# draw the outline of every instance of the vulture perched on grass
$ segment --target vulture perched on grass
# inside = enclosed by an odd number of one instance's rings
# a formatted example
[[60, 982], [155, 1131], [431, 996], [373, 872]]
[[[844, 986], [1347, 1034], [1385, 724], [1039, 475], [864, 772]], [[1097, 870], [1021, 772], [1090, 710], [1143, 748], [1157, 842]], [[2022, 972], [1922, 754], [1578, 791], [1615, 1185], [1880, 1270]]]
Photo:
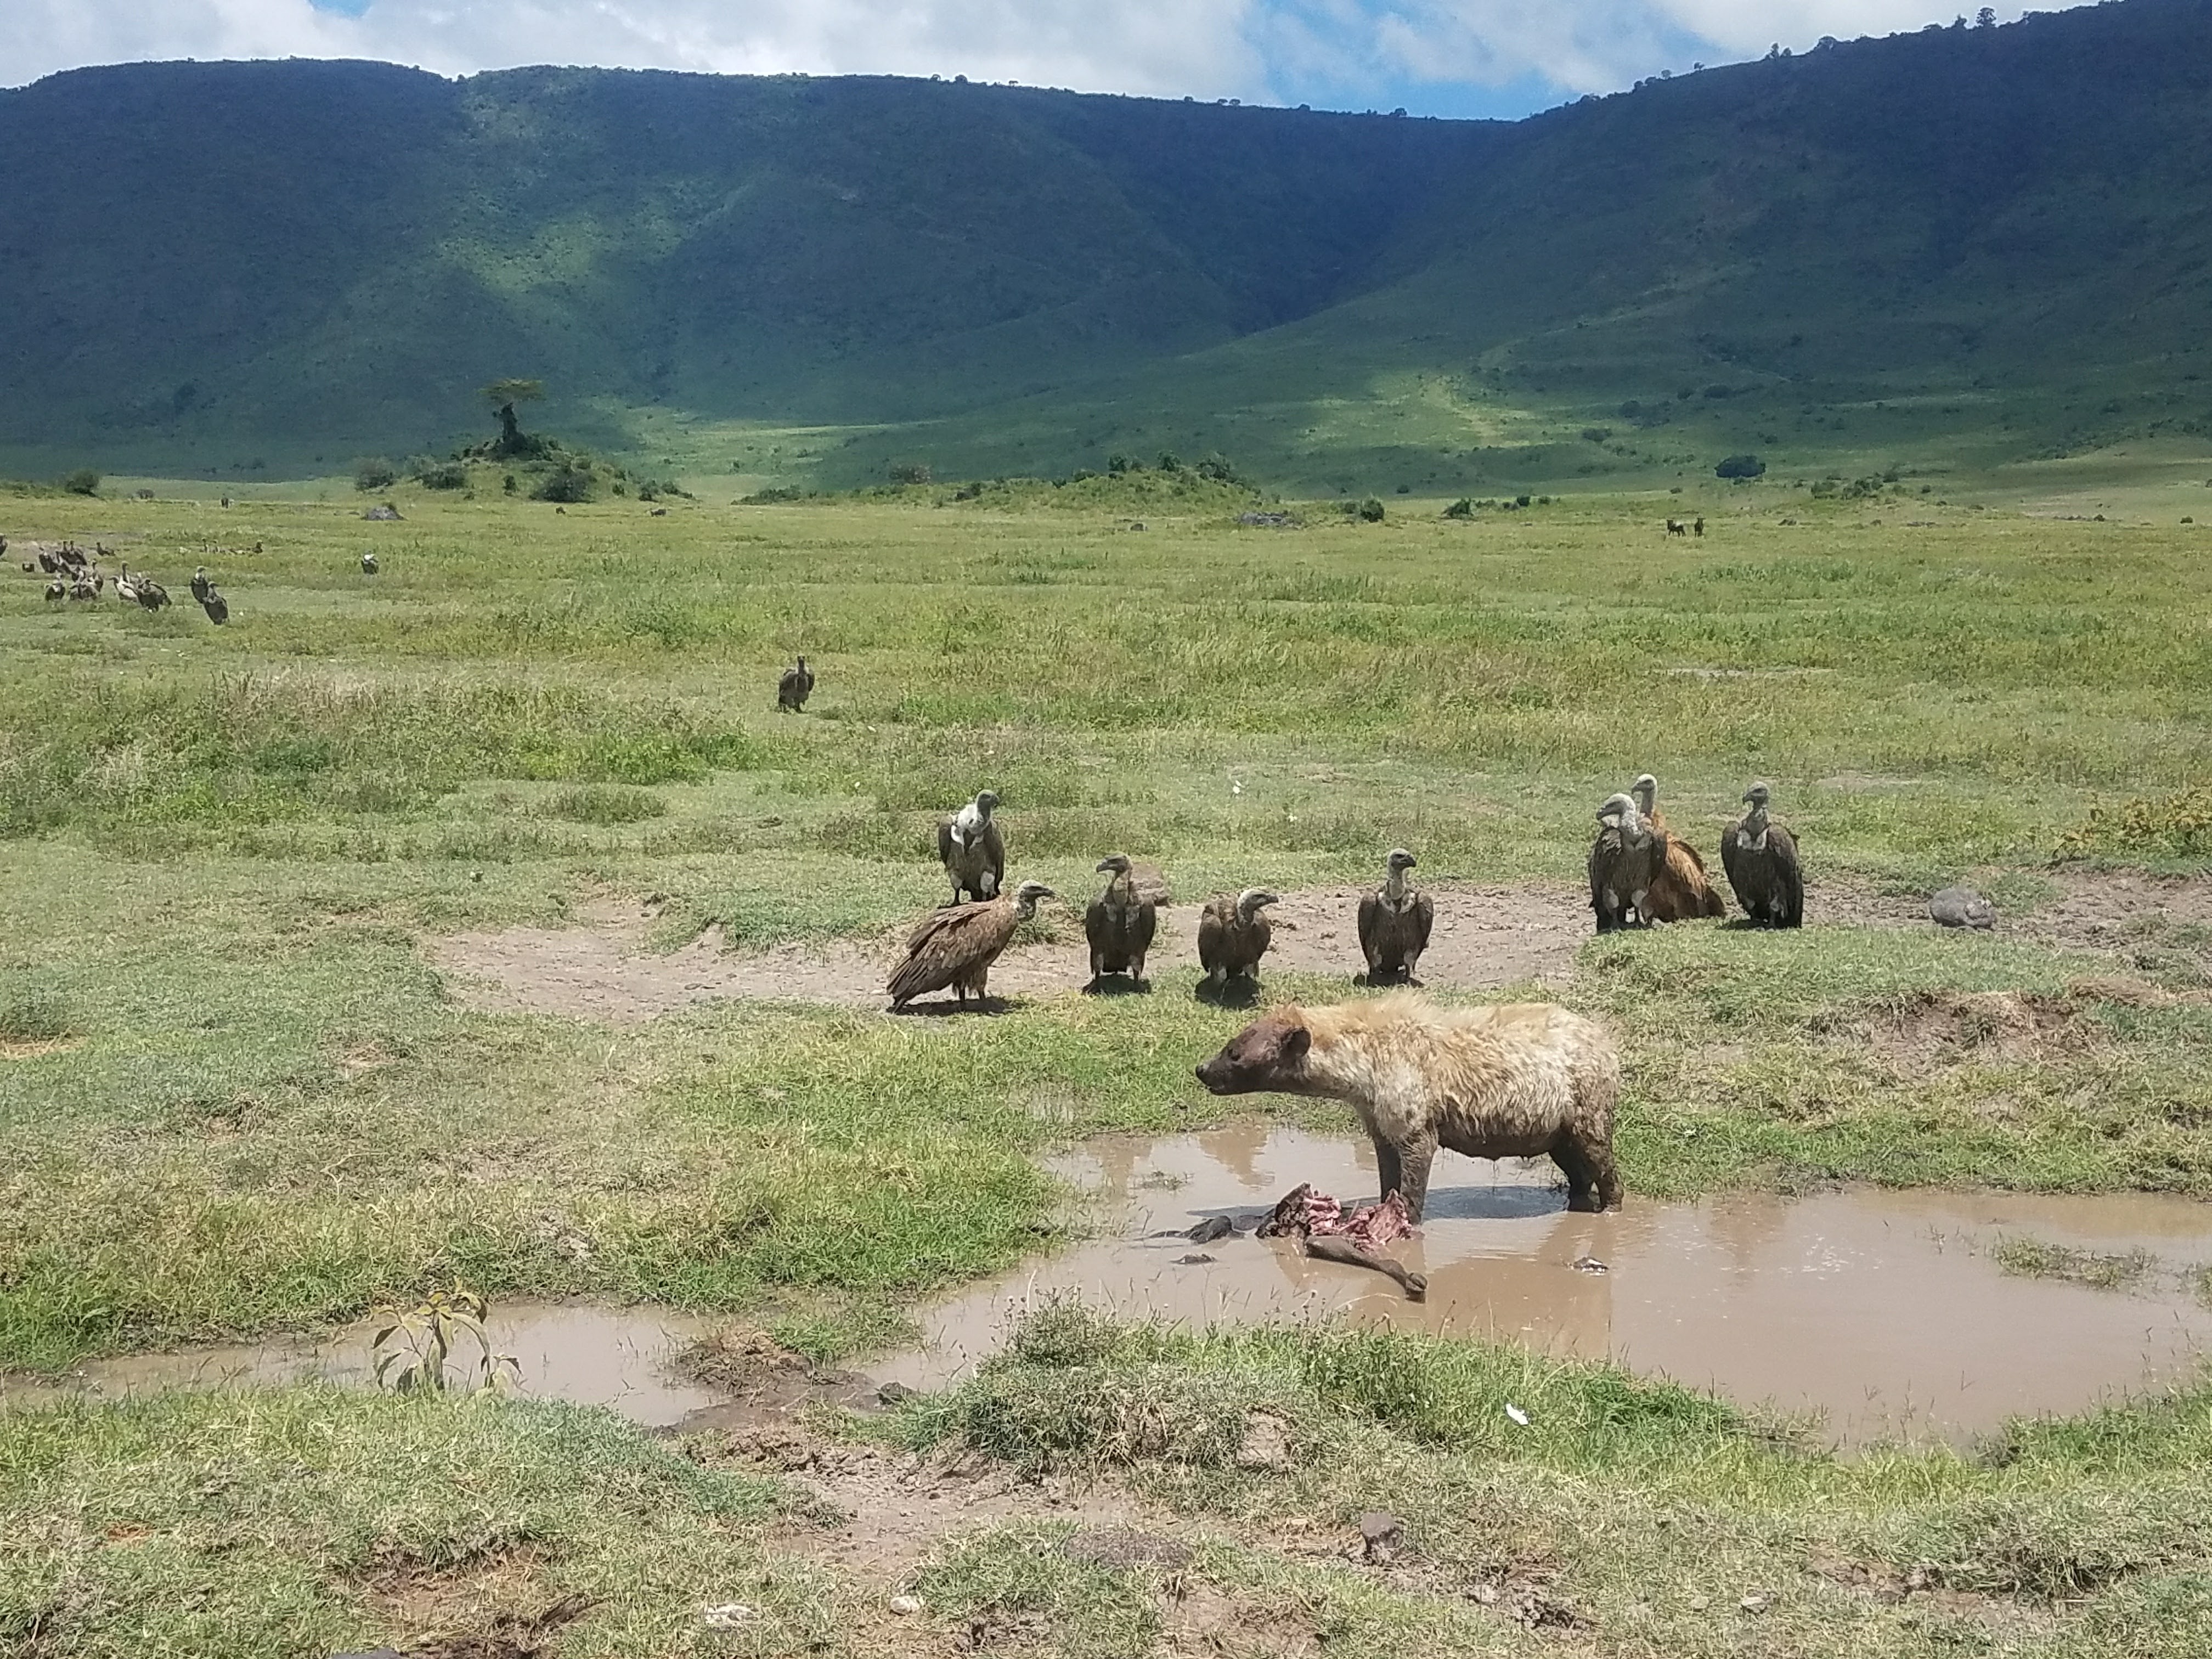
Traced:
[[1097, 872], [1112, 873], [1103, 892], [1085, 908], [1085, 924], [1093, 974], [1087, 989], [1097, 992], [1108, 975], [1127, 973], [1139, 989], [1149, 988], [1144, 973], [1146, 958], [1156, 933], [1157, 917], [1153, 899], [1138, 890], [1133, 880], [1133, 866], [1127, 855], [1115, 854], [1098, 862]]
[[1279, 895], [1263, 889], [1247, 889], [1232, 899], [1224, 894], [1210, 900], [1202, 911], [1198, 929], [1198, 954], [1209, 985], [1218, 988], [1239, 975], [1256, 983], [1258, 965], [1272, 941], [1272, 925], [1261, 910], [1279, 902]]
[[1698, 853], [1686, 842], [1674, 835], [1656, 801], [1657, 782], [1653, 774], [1640, 775], [1632, 787], [1641, 815], [1654, 831], [1666, 837], [1665, 860], [1646, 897], [1647, 921], [1662, 922], [1726, 915], [1726, 904], [1711, 882]]
[[50, 602], [63, 600], [70, 596], [70, 585], [65, 579], [57, 575], [45, 588], [45, 599]]
[[121, 562], [116, 583], [118, 599], [127, 603], [138, 603], [137, 580], [131, 576], [127, 561]]
[[203, 567], [197, 567], [189, 584], [191, 593], [196, 601], [204, 605], [212, 586]]
[[1650, 890], [1665, 866], [1668, 836], [1645, 821], [1632, 795], [1616, 793], [1601, 805], [1596, 816], [1600, 829], [1589, 858], [1591, 902], [1601, 935], [1629, 926], [1628, 913], [1634, 910], [1637, 926], [1648, 924], [1651, 918], [1647, 906]]
[[1034, 916], [1038, 901], [1055, 896], [1048, 886], [1034, 881], [1023, 883], [1013, 894], [989, 901], [957, 904], [940, 908], [924, 920], [908, 938], [906, 958], [888, 981], [894, 1013], [925, 994], [951, 988], [963, 1008], [972, 994], [979, 1001], [986, 996], [988, 973], [1022, 923]]
[[939, 823], [938, 851], [953, 890], [951, 902], [956, 905], [968, 900], [990, 900], [997, 897], [1003, 882], [1005, 854], [1002, 839], [991, 814], [1000, 802], [994, 793], [985, 789], [952, 816]]
[[1413, 984], [1419, 960], [1429, 940], [1435, 915], [1432, 897], [1413, 890], [1407, 874], [1418, 864], [1413, 854], [1399, 848], [1388, 854], [1386, 880], [1379, 890], [1363, 897], [1358, 910], [1358, 937], [1367, 965], [1367, 983], [1373, 985], [1400, 981]]
[[360, 557], [360, 569], [364, 575], [374, 575], [379, 573], [379, 561], [376, 553], [373, 550], [363, 551]]
[[808, 669], [804, 655], [797, 657], [795, 667], [784, 671], [779, 681], [777, 701], [780, 712], [802, 712], [814, 684], [814, 674]]
[[154, 612], [170, 605], [171, 601], [164, 587], [151, 579], [142, 577], [137, 582], [136, 595], [137, 603], [143, 608]]
[[1741, 820], [1727, 833], [1722, 847], [1723, 867], [1738, 901], [1754, 926], [1796, 929], [1802, 925], [1803, 884], [1797, 848], [1790, 830], [1769, 820], [1769, 785], [1754, 783], [1741, 798], [1750, 807]]
[[227, 600], [211, 584], [207, 584], [204, 592], [197, 595], [210, 622], [219, 626], [227, 623], [229, 614]]

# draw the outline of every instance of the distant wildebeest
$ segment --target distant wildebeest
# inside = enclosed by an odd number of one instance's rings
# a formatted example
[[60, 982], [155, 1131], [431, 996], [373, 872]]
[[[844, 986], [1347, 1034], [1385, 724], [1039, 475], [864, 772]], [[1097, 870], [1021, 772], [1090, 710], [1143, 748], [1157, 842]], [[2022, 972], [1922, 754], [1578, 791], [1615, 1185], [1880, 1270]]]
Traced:
[[1666, 521], [1667, 533], [1670, 536], [1680, 536], [1687, 533], [1686, 527], [1679, 520], [1670, 517]]

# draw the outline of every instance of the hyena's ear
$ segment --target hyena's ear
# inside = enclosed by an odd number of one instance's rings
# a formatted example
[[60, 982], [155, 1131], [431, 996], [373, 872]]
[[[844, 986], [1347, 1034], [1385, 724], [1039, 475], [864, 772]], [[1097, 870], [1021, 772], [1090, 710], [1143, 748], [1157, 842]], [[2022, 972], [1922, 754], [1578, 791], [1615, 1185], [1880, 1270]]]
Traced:
[[1295, 1060], [1304, 1056], [1310, 1049], [1311, 1040], [1310, 1030], [1303, 1025], [1293, 1025], [1284, 1032], [1279, 1050], [1279, 1057], [1285, 1060]]

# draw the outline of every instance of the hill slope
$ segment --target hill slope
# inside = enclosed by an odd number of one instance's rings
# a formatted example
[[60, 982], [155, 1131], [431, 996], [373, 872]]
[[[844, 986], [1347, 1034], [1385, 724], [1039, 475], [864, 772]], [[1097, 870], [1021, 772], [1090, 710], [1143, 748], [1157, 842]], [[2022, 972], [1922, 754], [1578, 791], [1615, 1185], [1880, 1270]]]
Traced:
[[356, 450], [442, 447], [477, 421], [472, 388], [503, 374], [538, 374], [556, 389], [553, 423], [615, 447], [689, 422], [685, 460], [714, 466], [732, 422], [849, 428], [816, 447], [821, 477], [856, 480], [905, 455], [955, 471], [1061, 471], [1120, 447], [1220, 448], [1282, 482], [1458, 488], [1526, 478], [1668, 472], [1735, 447], [1798, 455], [1901, 453], [1939, 441], [1998, 459], [2153, 432], [2197, 438], [2212, 420], [2212, 6], [2201, 0], [2134, 0], [1991, 29], [1937, 30], [1700, 73], [1514, 124], [1440, 122], [1198, 105], [912, 81], [522, 70], [452, 82], [382, 64], [166, 64], [79, 71], [1, 95], [0, 448], [28, 463], [83, 458], [110, 466], [338, 463]]

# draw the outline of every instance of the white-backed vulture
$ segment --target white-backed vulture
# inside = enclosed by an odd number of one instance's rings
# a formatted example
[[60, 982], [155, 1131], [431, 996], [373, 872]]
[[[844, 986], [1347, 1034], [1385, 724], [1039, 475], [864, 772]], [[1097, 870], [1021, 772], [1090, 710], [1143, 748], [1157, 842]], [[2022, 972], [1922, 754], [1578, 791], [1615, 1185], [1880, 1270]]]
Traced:
[[46, 586], [44, 597], [50, 602], [62, 600], [70, 596], [70, 586], [66, 580], [58, 575]]
[[1647, 925], [1650, 919], [1646, 906], [1650, 890], [1665, 864], [1668, 836], [1645, 821], [1631, 795], [1616, 793], [1600, 806], [1596, 817], [1600, 829], [1588, 860], [1591, 898], [1598, 933], [1605, 933], [1629, 926], [1628, 912], [1634, 911], [1637, 925]]
[[1373, 985], [1400, 981], [1413, 983], [1419, 957], [1427, 945], [1433, 925], [1434, 907], [1431, 896], [1413, 890], [1407, 874], [1418, 865], [1413, 854], [1399, 848], [1388, 854], [1386, 880], [1380, 889], [1362, 897], [1358, 912], [1358, 931], [1367, 968], [1367, 983]]
[[1000, 799], [987, 788], [952, 816], [939, 822], [938, 851], [951, 886], [953, 905], [969, 900], [989, 900], [997, 897], [1004, 879], [1005, 852], [1000, 833], [992, 816]]
[[197, 567], [189, 584], [194, 599], [204, 605], [208, 595], [211, 589], [211, 584], [203, 567]]
[[127, 561], [120, 562], [120, 570], [116, 582], [118, 599], [125, 602], [134, 604], [138, 602], [139, 596], [136, 579], [131, 575]]
[[908, 938], [906, 957], [887, 983], [893, 1012], [899, 1012], [917, 997], [950, 987], [963, 1008], [971, 995], [981, 1000], [986, 994], [988, 971], [1023, 922], [1031, 918], [1040, 900], [1055, 896], [1048, 886], [1034, 881], [1023, 883], [1013, 894], [989, 901], [957, 904], [940, 908], [925, 919]]
[[374, 575], [379, 573], [379, 557], [374, 550], [363, 551], [360, 557], [360, 567], [362, 573], [366, 575]]
[[814, 684], [814, 674], [808, 669], [804, 655], [797, 657], [795, 667], [784, 671], [780, 678], [777, 696], [779, 712], [802, 712]]
[[1256, 982], [1258, 965], [1272, 941], [1272, 924], [1261, 910], [1279, 901], [1277, 894], [1264, 889], [1247, 889], [1233, 898], [1223, 894], [1210, 900], [1202, 910], [1198, 930], [1198, 947], [1200, 963], [1209, 985], [1218, 988], [1239, 976]]
[[1770, 788], [1764, 781], [1753, 784], [1741, 798], [1750, 807], [1741, 820], [1729, 831], [1723, 842], [1723, 864], [1737, 900], [1754, 926], [1796, 929], [1802, 925], [1803, 885], [1798, 852], [1790, 830], [1769, 818]]
[[1672, 832], [1664, 815], [1656, 805], [1657, 781], [1649, 772], [1638, 776], [1632, 788], [1642, 816], [1653, 830], [1667, 836], [1666, 859], [1646, 897], [1647, 921], [1665, 922], [1726, 915], [1726, 904], [1711, 882], [1699, 854], [1692, 846]]
[[1157, 917], [1154, 901], [1138, 890], [1133, 879], [1133, 864], [1126, 855], [1115, 854], [1100, 861], [1096, 869], [1112, 872], [1105, 890], [1086, 907], [1085, 920], [1092, 975], [1088, 989], [1099, 990], [1107, 975], [1127, 973], [1138, 988], [1147, 988], [1144, 964], [1156, 933]]

